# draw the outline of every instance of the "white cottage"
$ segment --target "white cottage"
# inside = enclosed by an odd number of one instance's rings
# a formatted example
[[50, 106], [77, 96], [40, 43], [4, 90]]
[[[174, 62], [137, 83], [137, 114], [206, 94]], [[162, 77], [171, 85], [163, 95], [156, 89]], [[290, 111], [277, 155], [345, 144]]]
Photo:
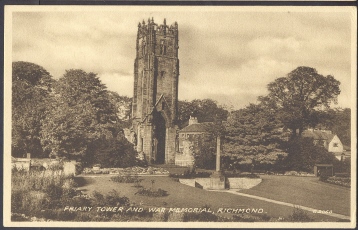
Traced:
[[342, 143], [337, 135], [332, 133], [330, 130], [306, 129], [302, 134], [303, 137], [306, 137], [313, 138], [314, 143], [318, 145], [324, 146], [327, 150], [335, 155], [338, 160], [342, 160], [348, 157], [350, 157], [350, 154], [344, 150], [344, 147]]

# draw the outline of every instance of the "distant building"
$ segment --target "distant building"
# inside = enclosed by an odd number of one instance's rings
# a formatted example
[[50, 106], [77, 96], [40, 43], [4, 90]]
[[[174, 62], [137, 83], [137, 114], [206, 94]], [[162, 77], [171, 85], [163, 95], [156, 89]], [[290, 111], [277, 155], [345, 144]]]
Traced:
[[190, 117], [188, 126], [185, 127], [178, 132], [179, 136], [178, 137], [179, 152], [183, 152], [184, 148], [184, 141], [188, 141], [192, 143], [194, 150], [194, 152], [198, 149], [200, 142], [205, 136], [206, 135], [208, 135], [213, 124], [212, 122], [207, 122], [199, 123], [196, 117]]
[[328, 130], [308, 129], [304, 131], [303, 130], [302, 136], [304, 137], [313, 138], [313, 140], [314, 144], [322, 146], [328, 150], [328, 152], [329, 152], [333, 153], [338, 160], [343, 160], [346, 158], [350, 157], [350, 151], [346, 151], [349, 149], [346, 149], [342, 143], [337, 135], [332, 133], [332, 131]]

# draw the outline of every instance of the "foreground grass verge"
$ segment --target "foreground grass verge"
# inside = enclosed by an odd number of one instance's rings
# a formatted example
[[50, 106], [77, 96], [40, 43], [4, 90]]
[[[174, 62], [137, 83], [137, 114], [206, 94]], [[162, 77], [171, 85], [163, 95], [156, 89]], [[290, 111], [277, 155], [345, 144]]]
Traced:
[[[137, 222], [166, 221], [188, 221], [193, 222], [197, 221], [208, 222], [249, 222], [288, 221], [289, 215], [300, 218], [306, 214], [299, 213], [294, 215], [293, 208], [272, 205], [228, 194], [222, 197], [222, 193], [207, 191], [183, 185], [168, 177], [142, 177], [141, 185], [152, 190], [162, 189], [168, 192], [165, 197], [155, 197], [135, 195], [138, 190], [134, 183], [120, 183], [112, 181], [109, 177], [86, 178], [82, 177], [67, 177], [55, 172], [34, 172], [29, 173], [25, 172], [14, 172], [12, 178], [12, 198], [11, 209], [13, 221], [112, 221], [133, 221]], [[217, 213], [219, 208], [256, 209], [263, 209], [262, 213]], [[170, 211], [171, 209], [176, 210], [181, 208], [189, 208], [203, 210], [198, 212], [182, 212]], [[78, 189], [82, 190], [84, 194], [79, 193]], [[305, 221], [311, 221], [308, 217]]]

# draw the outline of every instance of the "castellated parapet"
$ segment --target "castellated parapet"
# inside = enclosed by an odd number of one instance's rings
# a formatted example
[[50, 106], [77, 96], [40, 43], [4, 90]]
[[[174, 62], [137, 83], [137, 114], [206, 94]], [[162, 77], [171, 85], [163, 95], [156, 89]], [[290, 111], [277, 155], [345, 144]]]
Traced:
[[134, 90], [132, 106], [132, 128], [136, 136], [136, 146], [138, 152], [143, 152], [148, 162], [174, 164], [175, 153], [176, 149], [177, 117], [178, 91], [179, 66], [178, 51], [178, 25], [176, 22], [172, 25], [168, 26], [165, 19], [162, 25], [156, 24], [152, 17], [147, 23], [143, 22], [138, 24], [138, 29], [136, 43], [136, 57], [134, 65]]

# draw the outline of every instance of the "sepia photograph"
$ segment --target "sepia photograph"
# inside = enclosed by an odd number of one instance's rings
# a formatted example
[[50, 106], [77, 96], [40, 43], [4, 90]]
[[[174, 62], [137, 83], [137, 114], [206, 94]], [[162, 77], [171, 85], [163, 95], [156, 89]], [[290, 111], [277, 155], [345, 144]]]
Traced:
[[7, 227], [125, 227], [236, 228], [352, 228], [356, 227], [356, 162], [357, 12], [355, 7], [303, 6], [33, 6], [7, 6], [5, 10], [4, 57], [4, 163], [3, 224]]

